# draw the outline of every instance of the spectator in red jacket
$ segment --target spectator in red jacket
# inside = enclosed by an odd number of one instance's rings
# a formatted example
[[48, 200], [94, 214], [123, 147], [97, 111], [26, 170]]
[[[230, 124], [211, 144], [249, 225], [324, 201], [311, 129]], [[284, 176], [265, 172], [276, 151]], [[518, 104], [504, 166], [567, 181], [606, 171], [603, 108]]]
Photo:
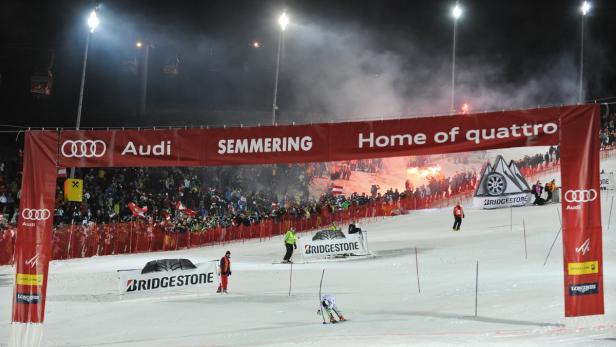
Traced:
[[217, 293], [227, 293], [228, 276], [231, 276], [230, 259], [231, 254], [228, 250], [225, 255], [221, 258], [219, 266], [220, 266], [220, 270], [221, 282], [218, 288]]
[[453, 226], [453, 231], [459, 231], [462, 221], [464, 217], [464, 213], [459, 200], [453, 210], [454, 218], [455, 220]]

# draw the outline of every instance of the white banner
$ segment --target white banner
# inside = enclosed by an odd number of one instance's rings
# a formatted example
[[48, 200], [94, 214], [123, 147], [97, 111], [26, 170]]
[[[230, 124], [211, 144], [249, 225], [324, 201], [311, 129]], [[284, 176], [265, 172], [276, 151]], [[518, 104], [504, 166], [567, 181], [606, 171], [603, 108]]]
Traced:
[[214, 287], [218, 285], [216, 273], [216, 263], [214, 262], [196, 264], [196, 269], [192, 269], [169, 271], [159, 271], [142, 274], [140, 269], [130, 270], [118, 270], [119, 286], [119, 290], [121, 294], [139, 293], [148, 293], [174, 289], [179, 290], [198, 287]]
[[491, 209], [507, 207], [524, 206], [530, 203], [532, 194], [530, 193], [520, 193], [516, 194], [511, 194], [502, 196], [486, 197], [474, 197], [474, 205], [479, 208], [486, 209]]
[[307, 258], [322, 257], [329, 255], [368, 255], [369, 253], [368, 249], [366, 232], [364, 231], [361, 233], [351, 234], [345, 235], [345, 238], [341, 238], [318, 240], [312, 240], [309, 236], [299, 238], [299, 245], [302, 255]]

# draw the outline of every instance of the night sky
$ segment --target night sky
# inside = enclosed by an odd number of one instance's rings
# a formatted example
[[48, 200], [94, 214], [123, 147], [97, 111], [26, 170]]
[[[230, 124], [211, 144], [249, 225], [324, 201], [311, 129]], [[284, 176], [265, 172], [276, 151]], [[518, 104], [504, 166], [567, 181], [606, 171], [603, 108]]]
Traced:
[[[292, 21], [284, 34], [278, 97], [280, 123], [352, 119], [449, 112], [453, 20], [449, 14], [454, 1], [321, 1], [177, 1], [101, 1], [100, 26], [92, 35], [88, 60], [82, 120], [82, 127], [176, 125], [253, 124], [270, 122], [278, 35], [277, 16], [286, 9]], [[487, 1], [470, 0], [460, 2], [465, 11], [457, 26], [456, 81], [456, 107], [467, 101], [475, 111], [577, 102], [581, 14], [579, 1]], [[5, 0], [0, 3], [0, 123], [27, 126], [74, 127], [87, 28], [86, 19], [97, 2], [81, 1], [33, 1]], [[616, 1], [595, 1], [585, 24], [585, 99], [589, 101], [616, 96]], [[138, 114], [139, 84], [144, 50], [134, 47], [137, 40], [151, 41], [147, 114]], [[43, 98], [30, 93], [31, 76], [45, 76], [53, 53], [53, 95]], [[177, 75], [164, 74], [163, 68], [177, 61]], [[258, 40], [260, 48], [251, 47]]]

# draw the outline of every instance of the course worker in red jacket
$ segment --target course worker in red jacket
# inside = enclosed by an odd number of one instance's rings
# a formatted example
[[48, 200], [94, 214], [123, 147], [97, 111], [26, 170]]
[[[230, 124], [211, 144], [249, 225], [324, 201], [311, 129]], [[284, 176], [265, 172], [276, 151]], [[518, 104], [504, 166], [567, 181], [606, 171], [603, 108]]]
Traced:
[[217, 293], [227, 293], [228, 276], [232, 275], [231, 274], [230, 259], [231, 253], [230, 251], [226, 251], [226, 255], [221, 258], [219, 266], [220, 266], [220, 270], [221, 282], [218, 288]]
[[454, 219], [455, 219], [453, 226], [453, 231], [459, 231], [462, 221], [464, 217], [464, 213], [461, 205], [459, 200], [453, 210]]

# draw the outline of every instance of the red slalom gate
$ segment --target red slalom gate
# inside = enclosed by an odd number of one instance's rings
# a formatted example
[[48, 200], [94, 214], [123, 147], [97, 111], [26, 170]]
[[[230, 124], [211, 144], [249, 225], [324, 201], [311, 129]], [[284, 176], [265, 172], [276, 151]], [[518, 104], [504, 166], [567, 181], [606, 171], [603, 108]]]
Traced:
[[[604, 314], [602, 246], [599, 189], [599, 138], [600, 109], [598, 105], [577, 105], [550, 108], [436, 117], [303, 125], [200, 129], [68, 131], [26, 131], [25, 139], [19, 222], [14, 252], [16, 269], [12, 317], [13, 324], [12, 345], [27, 345], [40, 343], [44, 318], [49, 262], [52, 258], [53, 222], [57, 170], [61, 167], [153, 167], [202, 166], [320, 162], [473, 151], [511, 147], [560, 145], [562, 188], [565, 194], [562, 206], [563, 226], [563, 257], [565, 316]], [[132, 251], [132, 237], [125, 227], [121, 227], [108, 246], [113, 245], [114, 253]], [[66, 256], [85, 254], [89, 250], [81, 244], [88, 234], [74, 230], [67, 243], [72, 247]], [[189, 241], [176, 234], [175, 238], [165, 235], [162, 249], [176, 249]], [[235, 235], [233, 230], [220, 229], [219, 241], [226, 241]], [[385, 215], [389, 207], [375, 206], [372, 215]], [[588, 252], [575, 251], [581, 244], [589, 244]], [[279, 235], [286, 226], [283, 220], [274, 232]], [[342, 216], [329, 215], [322, 218], [327, 222]], [[582, 287], [590, 290], [579, 291]]]

